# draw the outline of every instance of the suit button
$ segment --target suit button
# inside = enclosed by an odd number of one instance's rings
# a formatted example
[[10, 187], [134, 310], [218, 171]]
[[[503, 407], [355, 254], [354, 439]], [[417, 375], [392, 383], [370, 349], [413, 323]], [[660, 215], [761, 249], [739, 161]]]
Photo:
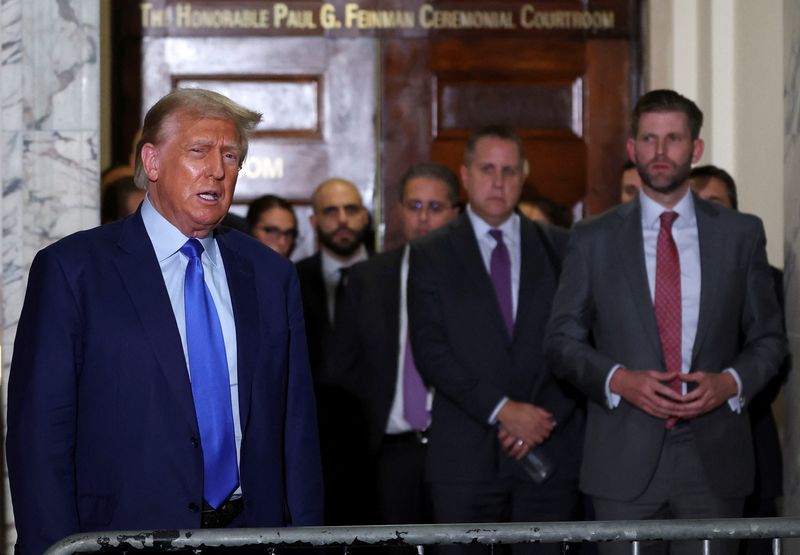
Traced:
[[197, 438], [195, 437], [191, 437], [191, 442], [192, 446], [196, 448], [199, 447], [199, 442]]
[[199, 505], [193, 502], [191, 503], [190, 503], [188, 507], [189, 511], [195, 513], [199, 512], [200, 508]]

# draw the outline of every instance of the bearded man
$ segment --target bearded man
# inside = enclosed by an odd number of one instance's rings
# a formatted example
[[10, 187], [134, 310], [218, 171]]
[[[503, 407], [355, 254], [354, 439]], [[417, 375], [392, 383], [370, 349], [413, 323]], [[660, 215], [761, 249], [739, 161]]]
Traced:
[[[628, 152], [644, 183], [638, 197], [602, 215], [577, 225], [571, 236], [549, 324], [545, 349], [555, 374], [570, 381], [588, 396], [588, 416], [580, 481], [581, 489], [592, 497], [598, 520], [740, 518], [745, 496], [753, 490], [755, 472], [752, 440], [747, 408], [750, 401], [777, 371], [788, 349], [765, 249], [765, 234], [761, 220], [699, 199], [690, 189], [690, 166], [702, 156], [704, 145], [699, 137], [703, 115], [695, 103], [672, 90], [655, 90], [640, 97], [632, 116]], [[700, 550], [699, 542], [648, 542], [641, 546], [642, 553], [682, 553]], [[600, 555], [628, 552], [631, 547], [619, 542], [599, 543]], [[735, 553], [735, 542], [712, 541], [712, 553]]]
[[357, 187], [349, 181], [339, 178], [331, 178], [321, 183], [312, 194], [313, 214], [310, 220], [316, 232], [320, 251], [296, 264], [301, 287], [309, 354], [316, 395], [325, 493], [325, 522], [329, 525], [359, 524], [366, 522], [368, 501], [359, 497], [364, 490], [358, 487], [367, 469], [358, 466], [366, 461], [365, 424], [354, 398], [330, 378], [326, 362], [331, 339], [337, 299], [342, 300], [351, 265], [369, 258], [365, 246], [369, 217]]

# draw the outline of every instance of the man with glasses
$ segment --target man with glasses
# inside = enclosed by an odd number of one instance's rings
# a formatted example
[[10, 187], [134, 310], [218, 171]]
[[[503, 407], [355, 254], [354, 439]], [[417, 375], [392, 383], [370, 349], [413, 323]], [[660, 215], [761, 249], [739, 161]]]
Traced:
[[[366, 420], [366, 442], [369, 448], [368, 468], [375, 472], [361, 481], [360, 487], [374, 489], [377, 510], [373, 511], [369, 524], [404, 524], [429, 522], [432, 514], [422, 485], [429, 419], [429, 392], [416, 372], [408, 343], [406, 300], [406, 285], [409, 272], [409, 249], [407, 245], [353, 266], [343, 303], [337, 315], [330, 360], [332, 372], [356, 395]], [[459, 207], [459, 182], [457, 176], [444, 166], [433, 163], [422, 163], [410, 168], [401, 181], [400, 214], [405, 239], [411, 242], [444, 225], [457, 216]], [[414, 415], [412, 405], [416, 402], [419, 410]]]
[[250, 234], [264, 244], [285, 257], [289, 257], [294, 249], [298, 233], [296, 216], [292, 207], [284, 198], [274, 195], [264, 195], [252, 201], [248, 209], [247, 218]]

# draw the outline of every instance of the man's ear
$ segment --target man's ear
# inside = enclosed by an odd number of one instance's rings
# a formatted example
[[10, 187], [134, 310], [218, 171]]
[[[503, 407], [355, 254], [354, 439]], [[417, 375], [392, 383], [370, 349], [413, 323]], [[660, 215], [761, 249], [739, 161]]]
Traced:
[[629, 137], [626, 143], [626, 147], [629, 157], [630, 161], [636, 164], [635, 140], [635, 139]]
[[145, 143], [142, 147], [141, 152], [141, 156], [144, 172], [150, 182], [154, 182], [158, 180], [160, 164], [160, 156], [157, 147], [151, 143]]
[[693, 152], [692, 163], [698, 162], [702, 156], [704, 152], [704, 140], [699, 138], [694, 140], [693, 145]]

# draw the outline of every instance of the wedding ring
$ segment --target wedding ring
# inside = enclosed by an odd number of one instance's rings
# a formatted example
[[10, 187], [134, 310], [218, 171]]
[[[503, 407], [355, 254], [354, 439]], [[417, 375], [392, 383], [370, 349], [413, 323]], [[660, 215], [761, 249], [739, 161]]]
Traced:
[[525, 445], [525, 442], [523, 440], [519, 439], [518, 439], [516, 443], [516, 445], [521, 447], [521, 446]]

